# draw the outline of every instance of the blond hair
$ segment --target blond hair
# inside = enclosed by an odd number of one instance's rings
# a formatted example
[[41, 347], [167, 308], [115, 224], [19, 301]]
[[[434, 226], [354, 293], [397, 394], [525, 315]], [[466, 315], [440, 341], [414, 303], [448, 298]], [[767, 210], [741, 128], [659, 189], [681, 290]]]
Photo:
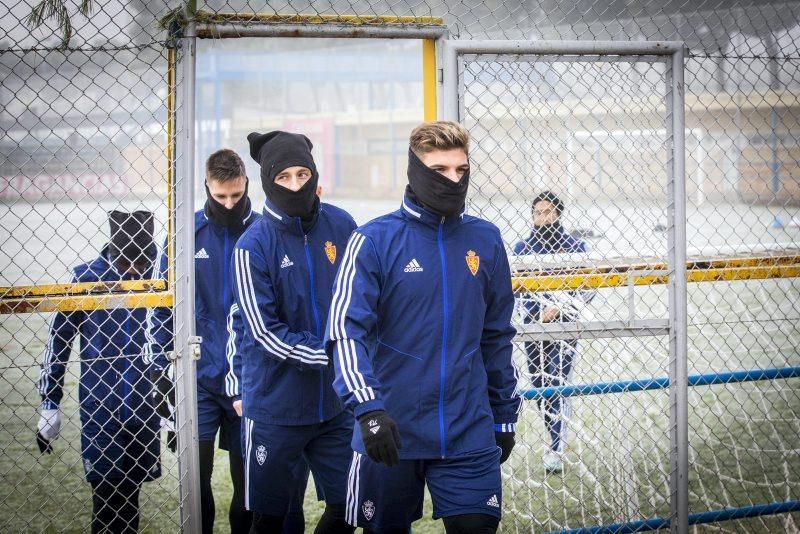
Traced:
[[469, 134], [465, 128], [458, 123], [447, 121], [434, 121], [420, 124], [410, 133], [410, 147], [413, 152], [419, 156], [437, 150], [442, 150], [463, 149], [467, 154], [469, 151]]

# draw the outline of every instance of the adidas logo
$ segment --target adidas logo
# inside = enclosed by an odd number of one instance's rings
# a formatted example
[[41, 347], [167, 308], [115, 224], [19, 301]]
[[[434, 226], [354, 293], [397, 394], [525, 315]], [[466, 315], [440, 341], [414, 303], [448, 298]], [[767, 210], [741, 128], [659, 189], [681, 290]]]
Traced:
[[209, 257], [208, 253], [206, 252], [205, 248], [201, 248], [194, 256], [195, 259], [208, 259]]
[[499, 502], [495, 493], [487, 502], [487, 505], [492, 507], [499, 508], [500, 506]]
[[406, 266], [404, 270], [404, 272], [408, 273], [413, 272], [421, 272], [424, 270], [423, 269], [416, 259], [412, 259]]
[[280, 266], [282, 269], [288, 267], [293, 266], [293, 262], [288, 258], [288, 255], [285, 255], [282, 261]]
[[369, 429], [373, 434], [377, 434], [377, 433], [380, 429], [380, 425], [379, 425], [377, 420], [373, 419], [368, 422]]

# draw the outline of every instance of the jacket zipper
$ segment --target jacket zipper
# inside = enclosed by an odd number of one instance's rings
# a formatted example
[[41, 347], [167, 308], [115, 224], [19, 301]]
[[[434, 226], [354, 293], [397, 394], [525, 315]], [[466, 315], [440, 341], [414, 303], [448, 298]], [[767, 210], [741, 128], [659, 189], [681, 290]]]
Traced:
[[229, 263], [229, 232], [227, 226], [224, 231], [224, 259], [222, 264], [223, 266], [223, 283], [222, 304], [227, 316], [227, 306], [229, 269], [225, 268]]
[[445, 253], [443, 243], [443, 231], [444, 217], [442, 217], [439, 227], [438, 236], [438, 243], [441, 262], [443, 294], [443, 325], [440, 370], [440, 387], [439, 410], [440, 442], [440, 450], [441, 458], [445, 458], [446, 454], [445, 441], [444, 410], [444, 393], [445, 387], [446, 355], [448, 323], [447, 273], [446, 268]]
[[[224, 232], [224, 253], [222, 265], [223, 267], [223, 282], [222, 305], [223, 312], [226, 316], [226, 323], [227, 321], [227, 314], [229, 310], [227, 302], [229, 282], [229, 269], [227, 268], [230, 264], [229, 247], [229, 232], [228, 227], [225, 227]], [[223, 394], [225, 393], [224, 378], [223, 379]]]
[[[310, 293], [311, 305], [316, 327], [315, 335], [320, 338], [320, 322], [319, 315], [315, 299], [315, 293], [314, 274], [310, 250], [308, 243], [308, 236], [304, 233], [304, 247], [309, 274], [310, 284]], [[320, 391], [319, 404], [319, 416], [320, 422], [324, 421], [324, 369], [320, 369], [319, 374]]]

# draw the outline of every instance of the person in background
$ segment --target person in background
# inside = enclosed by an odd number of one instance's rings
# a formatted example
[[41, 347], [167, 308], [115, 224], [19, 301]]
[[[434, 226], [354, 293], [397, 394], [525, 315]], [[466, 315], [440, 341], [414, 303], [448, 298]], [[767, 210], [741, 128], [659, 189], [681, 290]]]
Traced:
[[[513, 251], [515, 255], [573, 253], [588, 253], [588, 245], [582, 240], [574, 238], [565, 231], [560, 220], [564, 207], [563, 202], [553, 192], [545, 191], [535, 197], [532, 203], [532, 216], [533, 228], [529, 236], [514, 245]], [[569, 382], [577, 355], [577, 340], [555, 340], [551, 341], [529, 341], [524, 343], [529, 371], [532, 377], [532, 386], [538, 388], [564, 385]], [[582, 308], [595, 296], [593, 291], [567, 291], [554, 293], [531, 293], [520, 297], [525, 323], [573, 322], [579, 319]], [[569, 418], [571, 413], [569, 398], [556, 395], [546, 399], [538, 398], [539, 407], [543, 411], [546, 428], [550, 436], [550, 443], [543, 457], [544, 468], [549, 473], [561, 472], [563, 468], [563, 456]]]
[[[152, 385], [147, 374], [148, 367], [141, 358], [146, 342], [146, 308], [124, 309], [120, 308], [85, 311], [57, 312], [53, 315], [38, 382], [42, 403], [36, 438], [40, 452], [50, 454], [60, 431], [62, 415], [60, 410], [66, 368], [75, 338], [80, 336], [80, 361], [79, 398], [81, 429], [81, 453], [85, 476], [92, 489], [91, 533], [135, 533], [139, 526], [139, 497], [141, 484], [161, 477], [159, 430], [160, 422], [151, 400]], [[124, 212], [112, 210], [109, 214], [110, 241], [97, 258], [73, 267], [71, 283], [128, 281], [155, 278], [158, 271], [158, 252], [153, 240], [153, 214], [146, 211]]]

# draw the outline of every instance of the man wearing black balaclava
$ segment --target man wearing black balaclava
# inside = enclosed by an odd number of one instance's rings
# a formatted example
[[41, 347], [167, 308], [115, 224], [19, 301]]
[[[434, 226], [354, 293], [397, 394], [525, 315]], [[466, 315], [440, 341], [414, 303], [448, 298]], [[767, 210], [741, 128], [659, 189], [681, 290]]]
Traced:
[[306, 460], [327, 507], [315, 529], [316, 534], [348, 534], [355, 530], [346, 523], [345, 511], [348, 464], [353, 455], [349, 445], [352, 432], [352, 415], [346, 411], [332, 389], [333, 371], [323, 349], [324, 328], [329, 313], [336, 270], [346, 253], [346, 241], [356, 225], [347, 212], [318, 200], [319, 175], [311, 152], [313, 143], [303, 135], [280, 131], [249, 134], [250, 155], [260, 166], [261, 183], [266, 195], [263, 216], [242, 235], [235, 248], [231, 274], [239, 313], [232, 320], [242, 367], [234, 375], [241, 381], [244, 427], [246, 507], [253, 512], [253, 533], [279, 533], [285, 525], [284, 517], [292, 499], [304, 487], [305, 479], [296, 467], [298, 461]]
[[[565, 231], [561, 222], [561, 216], [564, 210], [564, 202], [552, 191], [544, 191], [536, 196], [531, 203], [533, 228], [528, 238], [515, 244], [513, 251], [516, 255], [537, 254], [581, 253], [589, 251], [585, 242], [572, 236]], [[558, 340], [554, 341], [525, 342], [529, 370], [531, 374], [533, 387], [547, 387], [563, 385], [569, 381], [577, 352], [577, 340]], [[525, 294], [520, 297], [525, 312], [524, 323], [570, 322], [577, 320], [581, 310], [594, 296], [594, 291], [560, 291], [562, 292]], [[538, 402], [543, 412], [545, 425], [550, 435], [550, 445], [543, 457], [543, 466], [549, 474], [563, 471], [563, 458], [569, 408], [569, 400], [557, 395], [546, 399], [539, 398]]]
[[514, 304], [508, 260], [498, 229], [491, 223], [464, 213], [469, 181], [468, 132], [452, 121], [420, 124], [411, 134], [406, 194], [399, 210], [371, 221], [354, 232], [335, 285], [334, 306], [327, 331], [326, 349], [336, 368], [335, 388], [356, 417], [349, 494], [348, 521], [370, 533], [405, 533], [421, 514], [426, 483], [433, 501], [433, 518], [443, 518], [446, 533], [493, 533], [498, 528], [502, 505], [500, 465], [511, 455], [520, 400], [515, 393], [517, 380], [512, 361], [512, 315]]
[[313, 144], [303, 135], [279, 131], [263, 134], [251, 133], [248, 137], [251, 149], [251, 157], [261, 165], [261, 183], [267, 198], [279, 211], [292, 218], [300, 218], [304, 233], [310, 229], [319, 206], [317, 191], [319, 177], [311, 151]]
[[[91, 532], [136, 532], [139, 524], [139, 495], [142, 484], [160, 477], [160, 421], [154, 410], [147, 366], [141, 357], [146, 341], [146, 317], [149, 311], [144, 308], [128, 309], [118, 308], [59, 312], [53, 315], [38, 383], [41, 400], [41, 415], [37, 428], [36, 442], [41, 453], [52, 453], [61, 427], [61, 405], [66, 367], [76, 338], [80, 338], [80, 375], [79, 390], [81, 433], [81, 464], [92, 491]], [[114, 282], [156, 278], [157, 266], [153, 214], [146, 211], [125, 212], [109, 211], [110, 240], [99, 256], [72, 268], [72, 283]]]

